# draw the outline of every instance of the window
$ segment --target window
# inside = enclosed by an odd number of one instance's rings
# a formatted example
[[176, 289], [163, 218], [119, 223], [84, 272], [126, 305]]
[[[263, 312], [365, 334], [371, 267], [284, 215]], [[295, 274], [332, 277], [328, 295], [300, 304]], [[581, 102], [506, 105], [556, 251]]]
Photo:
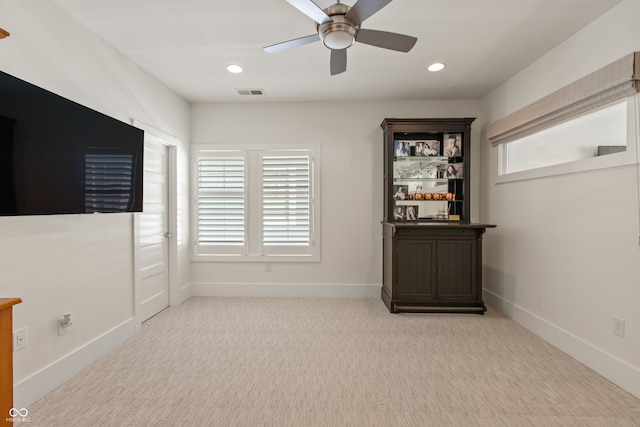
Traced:
[[317, 147], [294, 147], [236, 146], [232, 149], [220, 145], [194, 147], [194, 175], [195, 201], [194, 216], [195, 258], [201, 260], [252, 261], [319, 261], [318, 172]]
[[517, 140], [500, 145], [504, 162], [501, 170], [501, 174], [516, 172], [571, 162], [626, 150], [627, 140], [627, 102], [622, 102], [598, 111]]
[[487, 128], [487, 139], [493, 144], [498, 146], [499, 168], [496, 182], [504, 182], [632, 164], [637, 161], [636, 155], [638, 100], [640, 89], [640, 52], [633, 52], [534, 102], [490, 124]]

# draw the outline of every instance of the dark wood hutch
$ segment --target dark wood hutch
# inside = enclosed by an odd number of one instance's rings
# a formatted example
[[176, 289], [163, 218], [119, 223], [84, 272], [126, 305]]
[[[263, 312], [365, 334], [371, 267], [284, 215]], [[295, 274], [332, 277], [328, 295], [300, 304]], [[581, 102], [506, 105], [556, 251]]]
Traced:
[[470, 143], [472, 118], [445, 118], [441, 119], [385, 119], [381, 125], [384, 135], [384, 210], [383, 233], [383, 282], [381, 297], [390, 312], [457, 312], [482, 314], [487, 310], [482, 298], [482, 237], [486, 230], [496, 225], [470, 223]]

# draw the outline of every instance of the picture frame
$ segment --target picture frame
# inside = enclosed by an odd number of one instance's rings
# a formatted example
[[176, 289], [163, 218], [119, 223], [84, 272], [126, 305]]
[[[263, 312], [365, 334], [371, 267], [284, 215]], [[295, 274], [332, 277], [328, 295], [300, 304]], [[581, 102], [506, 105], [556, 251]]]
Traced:
[[462, 156], [462, 133], [445, 133], [443, 140], [443, 156], [448, 157], [458, 157]]
[[464, 178], [464, 163], [448, 163], [444, 171], [443, 177], [450, 179], [460, 179]]
[[405, 208], [405, 219], [409, 221], [416, 221], [419, 219], [418, 212], [419, 207], [416, 205], [406, 205]]
[[409, 190], [408, 185], [394, 185], [393, 188], [393, 199], [396, 200], [408, 200], [409, 198]]
[[393, 219], [394, 221], [405, 220], [406, 218], [406, 205], [395, 205], [393, 209]]
[[394, 156], [397, 157], [410, 157], [411, 147], [410, 141], [403, 141], [397, 140], [399, 141], [394, 141]]
[[441, 150], [441, 145], [439, 140], [421, 140], [419, 141], [415, 141], [415, 156], [425, 157], [434, 156], [440, 156]]

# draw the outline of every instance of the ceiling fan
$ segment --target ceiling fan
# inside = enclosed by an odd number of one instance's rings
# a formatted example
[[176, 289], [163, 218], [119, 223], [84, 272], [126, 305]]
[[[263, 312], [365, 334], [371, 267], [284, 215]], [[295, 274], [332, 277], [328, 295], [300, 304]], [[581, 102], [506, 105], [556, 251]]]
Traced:
[[325, 46], [331, 50], [330, 67], [331, 76], [346, 71], [347, 61], [346, 49], [357, 42], [397, 51], [406, 52], [411, 51], [418, 38], [401, 34], [383, 31], [363, 29], [361, 27], [362, 22], [377, 12], [393, 0], [358, 0], [352, 7], [340, 3], [340, 0], [323, 10], [311, 0], [287, 0], [290, 4], [315, 21], [317, 34], [307, 36], [264, 47], [263, 50], [269, 53], [275, 53], [321, 40]]

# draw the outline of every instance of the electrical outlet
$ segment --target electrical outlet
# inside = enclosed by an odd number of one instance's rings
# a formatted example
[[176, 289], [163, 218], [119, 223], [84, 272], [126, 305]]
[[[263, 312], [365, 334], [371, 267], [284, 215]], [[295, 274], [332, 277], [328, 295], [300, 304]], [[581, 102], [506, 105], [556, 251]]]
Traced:
[[265, 272], [271, 272], [272, 270], [272, 265], [269, 263], [267, 263], [265, 268]]
[[68, 332], [68, 328], [73, 324], [72, 320], [71, 313], [65, 313], [62, 317], [58, 318], [58, 335], [60, 336], [65, 334]]
[[625, 333], [625, 320], [621, 318], [617, 317], [613, 317], [613, 332], [614, 334], [619, 336], [624, 337]]
[[27, 328], [25, 327], [13, 332], [13, 346], [14, 352], [24, 349], [27, 345]]

